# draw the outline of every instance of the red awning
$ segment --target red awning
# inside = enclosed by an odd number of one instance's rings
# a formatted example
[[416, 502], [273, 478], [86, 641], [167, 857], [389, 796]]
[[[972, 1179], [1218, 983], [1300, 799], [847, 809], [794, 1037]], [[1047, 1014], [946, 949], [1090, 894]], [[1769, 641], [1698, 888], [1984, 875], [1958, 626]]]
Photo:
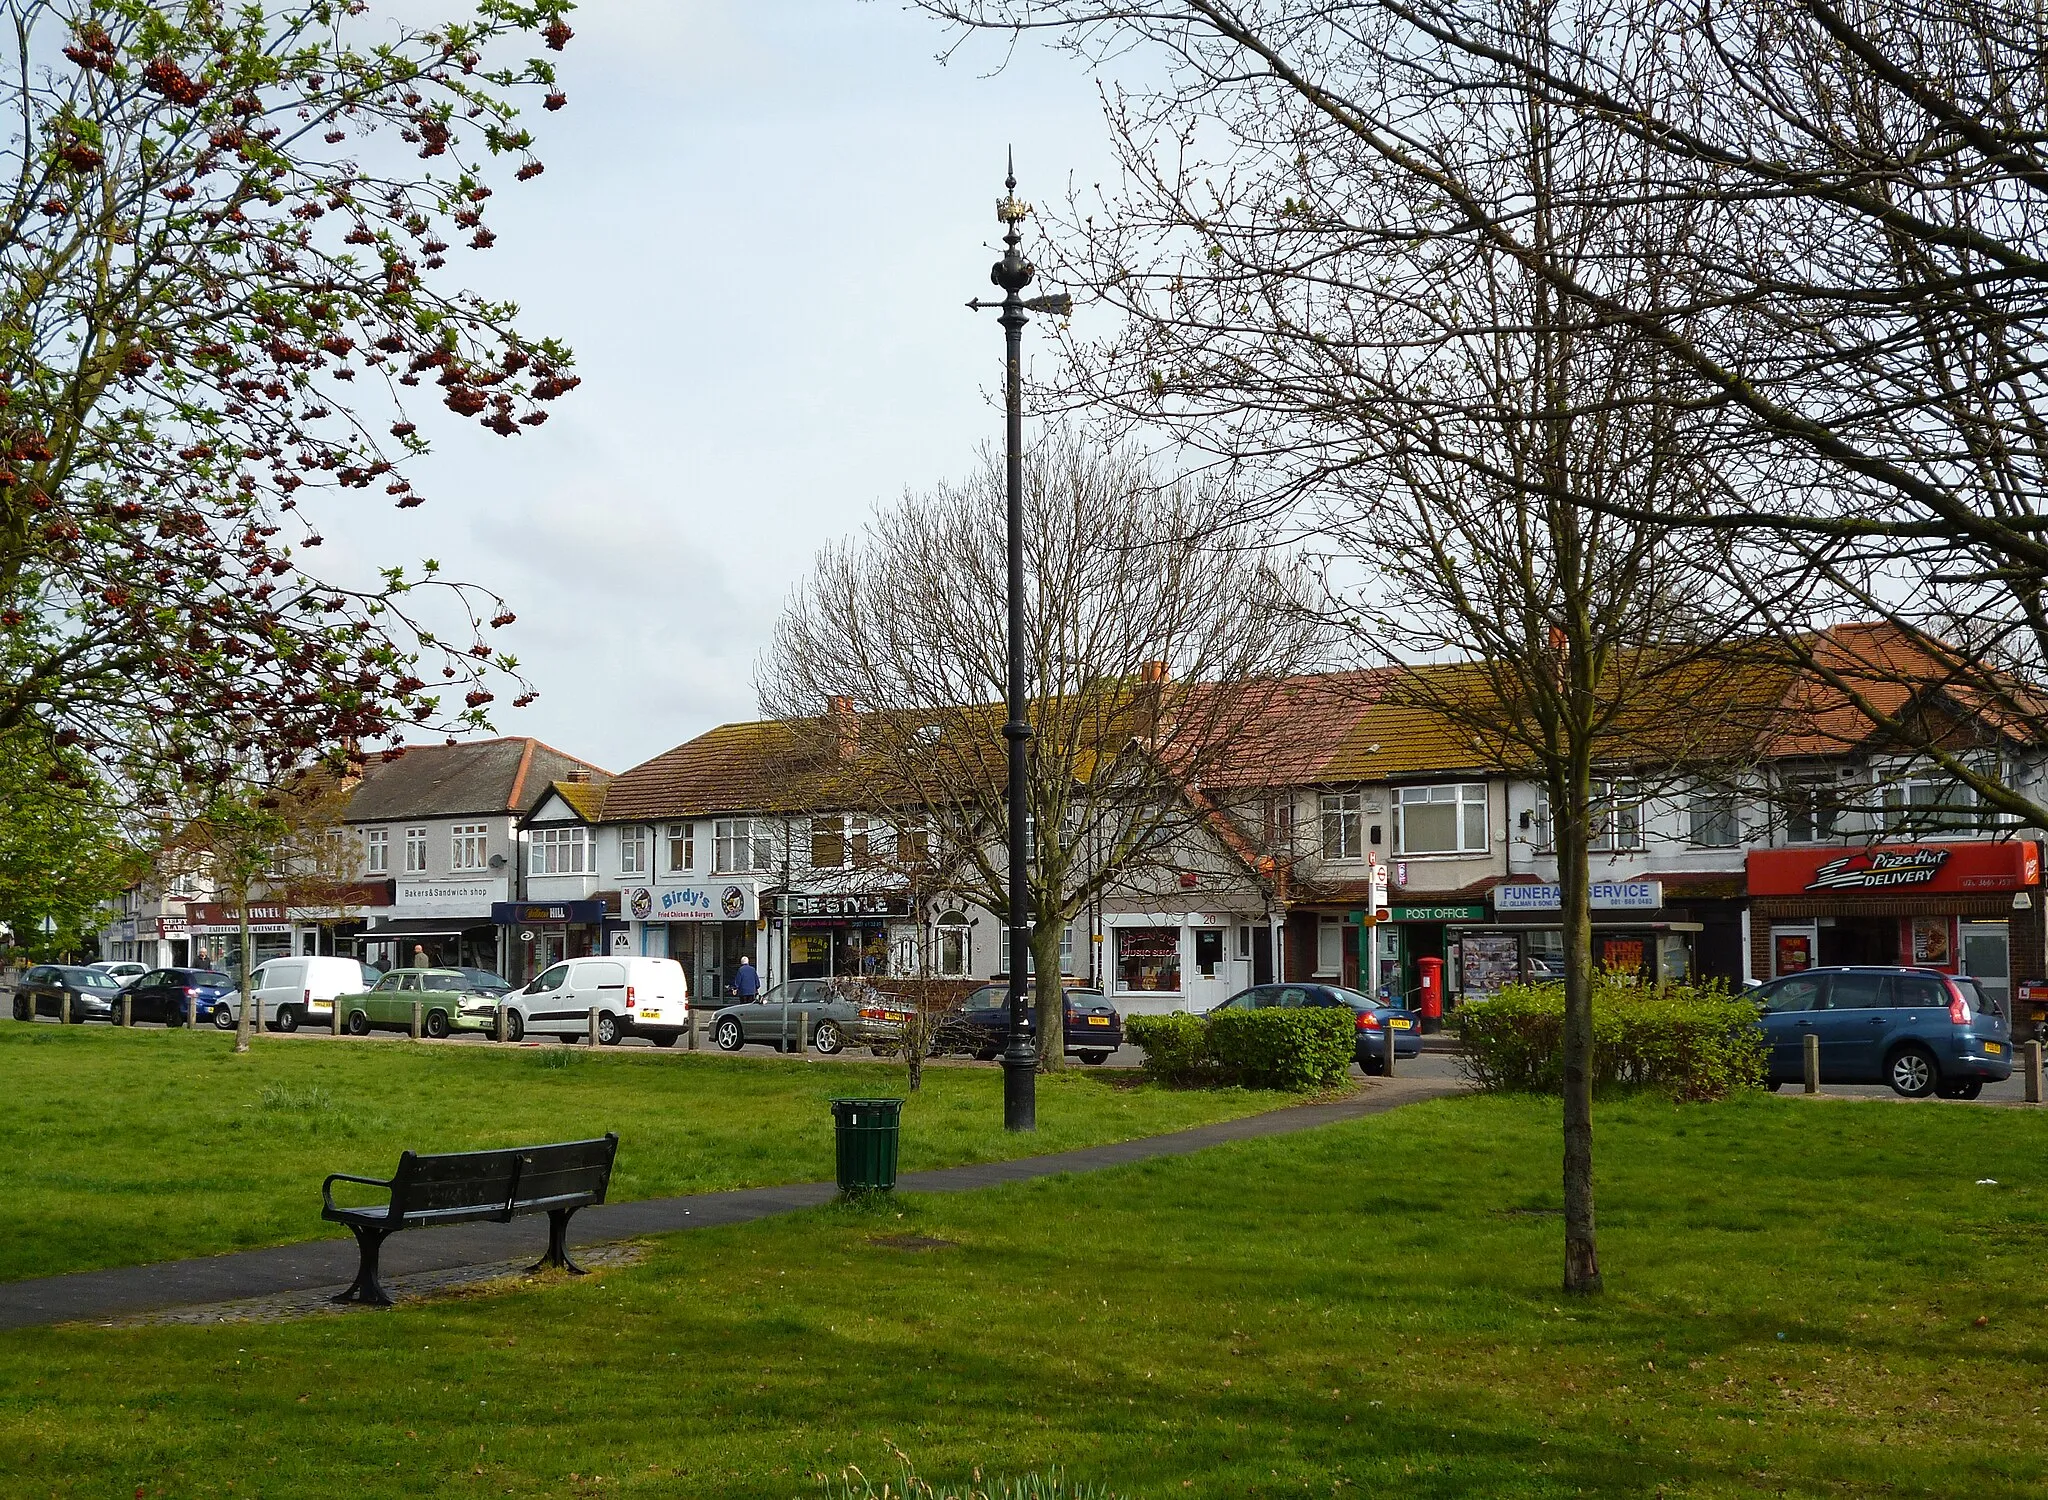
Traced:
[[2040, 850], [2035, 843], [2020, 841], [1882, 844], [1751, 851], [1747, 857], [1747, 884], [1752, 897], [1827, 894], [1865, 895], [1976, 892], [2016, 890], [2041, 884]]

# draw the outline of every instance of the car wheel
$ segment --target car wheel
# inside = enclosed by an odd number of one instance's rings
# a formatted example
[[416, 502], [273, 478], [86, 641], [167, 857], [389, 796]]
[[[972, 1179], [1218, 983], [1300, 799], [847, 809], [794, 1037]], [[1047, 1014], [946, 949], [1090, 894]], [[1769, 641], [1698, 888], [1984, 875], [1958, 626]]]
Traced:
[[523, 1041], [526, 1029], [522, 1013], [515, 1010], [507, 1010], [505, 1022], [505, 1035], [508, 1042], [515, 1043]]
[[1943, 1084], [1938, 1088], [1939, 1098], [1966, 1101], [1973, 1100], [1981, 1096], [1984, 1087], [1982, 1079], [1969, 1079]]
[[216, 1003], [212, 1012], [212, 1020], [216, 1030], [227, 1031], [235, 1029], [236, 1020], [231, 1008], [223, 1003]]
[[1926, 1048], [1915, 1045], [1903, 1048], [1892, 1057], [1887, 1068], [1887, 1079], [1894, 1091], [1902, 1097], [1915, 1098], [1925, 1097], [1934, 1091], [1940, 1083], [1939, 1068], [1933, 1055]]
[[366, 1012], [359, 1010], [351, 1010], [347, 1015], [345, 1025], [348, 1034], [355, 1036], [363, 1036], [368, 1034], [370, 1027]]
[[428, 1012], [425, 1018], [424, 1028], [427, 1036], [434, 1039], [444, 1039], [450, 1034], [450, 1021], [445, 1011], [436, 1009]]
[[714, 1029], [715, 1041], [720, 1049], [730, 1052], [735, 1052], [741, 1049], [744, 1040], [741, 1025], [735, 1020], [728, 1019], [718, 1022]]
[[300, 1015], [298, 1007], [281, 1007], [276, 1016], [276, 1030], [283, 1033], [295, 1033], [300, 1024]]
[[678, 1034], [673, 1032], [666, 1032], [655, 1035], [652, 1039], [658, 1047], [670, 1048], [675, 1046], [679, 1039]]
[[1777, 1093], [1785, 1086], [1783, 1080], [1772, 1079], [1767, 1081], [1763, 1086], [1768, 1092]]
[[1092, 1066], [1106, 1064], [1109, 1053], [1094, 1051], [1079, 1054], [1085, 1063]]
[[1384, 1059], [1377, 1055], [1369, 1054], [1358, 1059], [1362, 1071], [1369, 1076], [1377, 1076], [1384, 1071]]
[[601, 1013], [598, 1020], [597, 1031], [598, 1042], [605, 1046], [614, 1046], [619, 1044], [624, 1035], [622, 1025], [616, 1017], [609, 1013]]
[[813, 1030], [812, 1040], [815, 1049], [822, 1055], [830, 1056], [839, 1053], [845, 1045], [843, 1036], [836, 1023], [829, 1021], [821, 1021]]
[[13, 1003], [13, 1015], [15, 1020], [19, 1022], [26, 1022], [32, 1020], [32, 1009], [29, 1001], [22, 997], [16, 996]]

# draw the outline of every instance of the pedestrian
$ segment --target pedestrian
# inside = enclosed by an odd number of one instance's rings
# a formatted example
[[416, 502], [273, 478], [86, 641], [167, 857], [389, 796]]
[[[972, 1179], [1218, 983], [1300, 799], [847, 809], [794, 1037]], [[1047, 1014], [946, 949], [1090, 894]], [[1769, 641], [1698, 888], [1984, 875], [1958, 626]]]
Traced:
[[743, 956], [733, 979], [733, 993], [741, 999], [754, 1000], [760, 992], [760, 979], [750, 956]]
[[423, 969], [431, 966], [428, 955], [422, 944], [416, 944], [413, 951], [412, 960], [412, 966], [416, 969]]

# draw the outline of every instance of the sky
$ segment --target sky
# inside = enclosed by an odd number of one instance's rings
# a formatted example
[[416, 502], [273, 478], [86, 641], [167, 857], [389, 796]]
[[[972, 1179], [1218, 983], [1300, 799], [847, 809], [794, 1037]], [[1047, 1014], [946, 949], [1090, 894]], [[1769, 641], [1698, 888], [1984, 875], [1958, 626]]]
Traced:
[[492, 639], [517, 656], [540, 697], [527, 709], [496, 708], [498, 732], [530, 735], [619, 772], [725, 721], [754, 717], [753, 665], [785, 600], [822, 543], [856, 531], [875, 506], [971, 470], [983, 445], [999, 437], [1000, 330], [963, 304], [988, 292], [1006, 150], [1015, 145], [1020, 196], [1046, 200], [1102, 179], [1110, 159], [1095, 80], [1067, 56], [980, 40], [941, 65], [945, 31], [888, 0], [585, 0], [558, 65], [569, 107], [535, 117], [545, 174], [526, 184], [503, 182], [491, 208], [497, 247], [453, 260], [476, 290], [520, 304], [522, 330], [568, 341], [583, 381], [541, 428], [504, 440], [423, 402], [414, 417], [437, 451], [409, 472], [429, 503], [403, 512], [369, 504], [327, 528], [330, 567], [435, 557], [449, 575], [498, 590], [520, 618]]

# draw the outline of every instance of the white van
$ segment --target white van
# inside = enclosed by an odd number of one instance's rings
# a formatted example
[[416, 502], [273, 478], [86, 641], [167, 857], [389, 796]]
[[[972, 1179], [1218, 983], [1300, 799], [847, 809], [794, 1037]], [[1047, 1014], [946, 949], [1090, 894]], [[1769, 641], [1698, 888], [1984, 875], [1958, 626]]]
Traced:
[[630, 1034], [644, 1036], [663, 1046], [672, 1046], [688, 1025], [688, 990], [681, 964], [672, 959], [634, 956], [608, 957], [574, 958], [550, 967], [526, 985], [502, 997], [507, 1039], [517, 1041], [528, 1032], [576, 1037], [588, 1035], [591, 1009], [599, 1010], [598, 1039], [603, 1045], [614, 1045]]
[[262, 1004], [258, 1014], [266, 1025], [283, 1032], [296, 1031], [303, 1023], [331, 1027], [335, 996], [367, 992], [379, 978], [378, 972], [348, 957], [306, 955], [270, 959], [259, 966], [252, 976], [252, 988]]

